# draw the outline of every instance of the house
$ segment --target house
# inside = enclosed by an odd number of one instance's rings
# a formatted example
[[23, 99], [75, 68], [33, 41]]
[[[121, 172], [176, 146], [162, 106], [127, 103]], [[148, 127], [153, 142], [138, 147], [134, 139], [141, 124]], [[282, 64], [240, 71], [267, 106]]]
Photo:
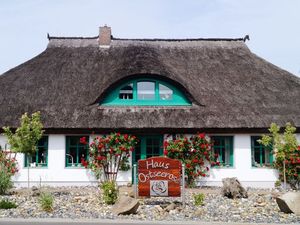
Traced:
[[[274, 158], [272, 151], [261, 146], [257, 141], [260, 135], [269, 131], [267, 129], [273, 121], [281, 126], [290, 121], [297, 129], [299, 140], [300, 116], [300, 79], [252, 53], [245, 43], [246, 38], [228, 39], [122, 39], [111, 36], [111, 27], [100, 27], [99, 37], [58, 37], [48, 36], [49, 42], [46, 50], [32, 59], [8, 71], [0, 76], [0, 127], [6, 126], [15, 127], [19, 126], [19, 119], [23, 113], [40, 111], [45, 129], [45, 135], [38, 144], [39, 149], [31, 165], [25, 164], [24, 155], [17, 155], [20, 172], [14, 178], [16, 185], [26, 186], [27, 178], [26, 166], [32, 166], [30, 178], [32, 184], [63, 185], [89, 185], [95, 182], [94, 177], [80, 163], [80, 157], [87, 157], [87, 149], [80, 144], [79, 139], [84, 136], [91, 139], [96, 134], [107, 134], [113, 131], [135, 134], [140, 141], [133, 154], [130, 163], [134, 163], [139, 159], [163, 154], [162, 144], [164, 139], [169, 139], [181, 135], [190, 135], [199, 132], [206, 132], [214, 142], [214, 150], [220, 154], [221, 167], [212, 168], [210, 177], [204, 179], [198, 184], [213, 185], [220, 185], [223, 177], [237, 177], [245, 186], [258, 187], [273, 187], [278, 173], [270, 167]], [[132, 174], [130, 170], [119, 175], [118, 182], [125, 184], [132, 181]], [[0, 138], [0, 145], [7, 146], [3, 134]]]

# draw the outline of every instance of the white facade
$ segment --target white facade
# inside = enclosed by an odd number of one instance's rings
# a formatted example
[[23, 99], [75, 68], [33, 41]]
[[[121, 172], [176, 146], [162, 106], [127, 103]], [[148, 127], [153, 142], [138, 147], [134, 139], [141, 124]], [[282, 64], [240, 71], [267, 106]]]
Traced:
[[[251, 164], [251, 137], [254, 134], [234, 134], [234, 156], [233, 167], [227, 168], [214, 168], [210, 170], [210, 177], [200, 180], [198, 185], [218, 186], [222, 185], [222, 179], [228, 177], [237, 177], [244, 186], [252, 187], [273, 188], [278, 175], [276, 170], [268, 168], [253, 168]], [[89, 170], [81, 167], [65, 167], [66, 137], [67, 136], [63, 135], [50, 134], [48, 141], [48, 167], [42, 167], [30, 168], [30, 183], [35, 186], [40, 184], [45, 185], [57, 186], [84, 185], [97, 185], [97, 182]], [[28, 171], [24, 166], [24, 157], [21, 153], [17, 155], [19, 171], [13, 178], [16, 187], [27, 187]], [[118, 177], [119, 184], [126, 184], [132, 180], [132, 172], [130, 169], [129, 171], [120, 173]], [[3, 148], [7, 143], [5, 137], [0, 134], [0, 144]], [[299, 141], [300, 139], [300, 134], [296, 134]]]

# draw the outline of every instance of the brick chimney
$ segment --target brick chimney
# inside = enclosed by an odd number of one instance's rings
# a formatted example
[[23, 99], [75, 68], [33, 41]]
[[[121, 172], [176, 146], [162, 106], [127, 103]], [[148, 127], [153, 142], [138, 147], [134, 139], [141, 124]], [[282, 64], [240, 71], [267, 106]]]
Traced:
[[99, 43], [100, 47], [105, 47], [103, 48], [107, 47], [107, 49], [110, 45], [111, 41], [111, 28], [105, 25], [105, 26], [99, 28]]

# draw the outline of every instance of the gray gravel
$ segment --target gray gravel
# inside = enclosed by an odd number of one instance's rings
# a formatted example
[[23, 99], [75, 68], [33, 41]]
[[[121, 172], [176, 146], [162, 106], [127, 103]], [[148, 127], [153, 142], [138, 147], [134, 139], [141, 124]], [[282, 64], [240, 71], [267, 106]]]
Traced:
[[[61, 188], [43, 188], [44, 191], [50, 191], [54, 195], [55, 201], [53, 212], [49, 213], [42, 211], [38, 202], [38, 196], [32, 196], [32, 193], [25, 189], [16, 190], [12, 195], [0, 196], [0, 199], [8, 199], [17, 203], [18, 209], [0, 210], [0, 218], [44, 218], [99, 219], [128, 219], [158, 221], [184, 221], [188, 220], [195, 221], [199, 220], [204, 221], [235, 222], [266, 223], [300, 223], [300, 217], [293, 214], [287, 214], [280, 212], [274, 197], [280, 194], [277, 190], [249, 190], [249, 198], [232, 200], [221, 196], [218, 189], [187, 189], [186, 202], [185, 208], [181, 203], [179, 198], [146, 198], [140, 200], [140, 206], [136, 215], [116, 216], [111, 213], [111, 206], [103, 204], [99, 190], [95, 187], [63, 187]], [[203, 206], [194, 206], [193, 194], [201, 192], [205, 194], [205, 201]], [[122, 190], [121, 194], [128, 194], [129, 190]]]

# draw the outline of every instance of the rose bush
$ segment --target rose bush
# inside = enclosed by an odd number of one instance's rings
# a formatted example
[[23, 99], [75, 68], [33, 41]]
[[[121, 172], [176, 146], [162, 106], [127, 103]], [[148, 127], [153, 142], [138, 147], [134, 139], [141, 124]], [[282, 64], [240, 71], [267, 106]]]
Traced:
[[187, 176], [187, 183], [189, 186], [193, 186], [196, 178], [200, 177], [204, 177], [208, 176], [210, 164], [212, 166], [221, 164], [217, 161], [218, 155], [214, 153], [212, 149], [212, 145], [208, 136], [203, 133], [198, 133], [197, 135], [193, 136], [189, 139], [185, 137], [174, 140], [164, 141], [164, 155], [170, 158], [177, 159], [181, 160], [186, 166], [185, 172]]
[[13, 153], [6, 151], [2, 151], [0, 147], [0, 194], [5, 194], [6, 191], [12, 187], [12, 184], [11, 177], [17, 173], [18, 172], [17, 163], [15, 159], [15, 153]]
[[[125, 160], [129, 158], [132, 151], [137, 143], [137, 138], [132, 135], [116, 133], [112, 133], [112, 134], [101, 137], [95, 137], [90, 145], [89, 150], [89, 155], [88, 160], [81, 159], [82, 165], [90, 169], [94, 172], [98, 179], [105, 181], [116, 181], [117, 175], [120, 168], [120, 164], [121, 160]], [[87, 142], [85, 138], [81, 138], [80, 142], [85, 145]]]

